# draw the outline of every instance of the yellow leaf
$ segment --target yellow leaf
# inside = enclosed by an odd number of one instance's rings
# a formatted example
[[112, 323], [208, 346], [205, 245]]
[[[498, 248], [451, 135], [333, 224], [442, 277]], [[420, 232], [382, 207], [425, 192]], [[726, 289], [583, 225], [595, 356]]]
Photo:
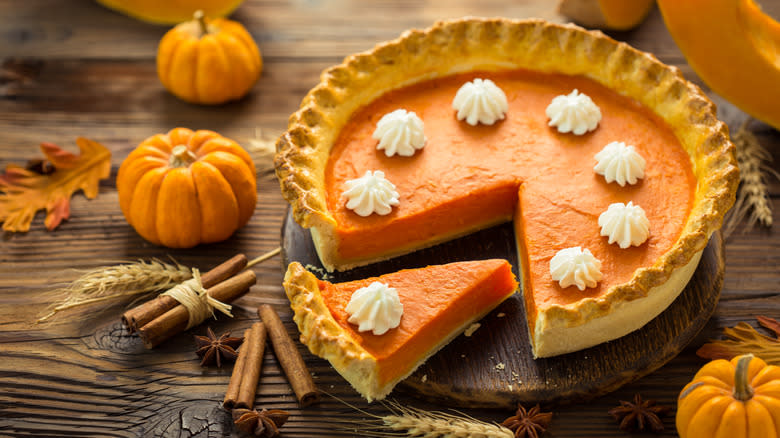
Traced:
[[51, 143], [42, 143], [41, 148], [48, 160], [52, 162], [56, 170], [49, 175], [41, 175], [16, 165], [8, 165], [4, 174], [0, 175], [0, 221], [5, 231], [20, 232], [28, 231], [36, 212], [41, 209], [46, 209], [47, 215], [45, 222], [47, 229], [52, 230], [70, 215], [70, 198], [79, 188], [89, 200], [97, 196], [99, 181], [108, 177], [110, 173], [110, 151], [99, 143], [79, 136], [76, 141], [80, 151], [79, 155], [72, 154]]

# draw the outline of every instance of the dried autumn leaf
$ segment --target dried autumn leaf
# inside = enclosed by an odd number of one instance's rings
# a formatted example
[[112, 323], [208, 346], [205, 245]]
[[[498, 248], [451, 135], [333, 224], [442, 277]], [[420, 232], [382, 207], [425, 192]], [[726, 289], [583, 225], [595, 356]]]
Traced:
[[724, 359], [729, 360], [739, 355], [751, 353], [772, 365], [780, 365], [780, 322], [771, 318], [761, 316], [757, 317], [759, 324], [773, 332], [777, 338], [772, 338], [761, 334], [748, 324], [740, 321], [735, 327], [724, 329], [724, 334], [728, 339], [714, 341], [706, 344], [697, 350], [696, 354], [702, 358], [715, 359]]
[[771, 318], [763, 316], [757, 316], [757, 319], [760, 325], [772, 331], [780, 342], [780, 321], [775, 320]]
[[110, 151], [99, 143], [79, 136], [76, 141], [80, 151], [79, 155], [72, 154], [51, 143], [42, 143], [41, 148], [46, 157], [54, 166], [56, 170], [51, 174], [43, 175], [16, 165], [8, 165], [4, 174], [0, 175], [0, 222], [4, 222], [3, 229], [7, 231], [20, 232], [28, 231], [36, 212], [44, 207], [47, 212], [45, 223], [47, 229], [52, 230], [70, 215], [70, 197], [80, 188], [89, 200], [98, 195], [98, 184], [100, 180], [108, 177], [110, 173]]

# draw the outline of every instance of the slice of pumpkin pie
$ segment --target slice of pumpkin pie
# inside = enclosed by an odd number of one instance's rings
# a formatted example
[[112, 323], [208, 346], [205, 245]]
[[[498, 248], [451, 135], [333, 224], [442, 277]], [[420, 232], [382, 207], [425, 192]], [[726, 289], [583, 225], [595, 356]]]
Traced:
[[516, 291], [518, 285], [507, 261], [499, 259], [452, 263], [404, 270], [376, 277], [336, 284], [320, 280], [296, 262], [290, 263], [284, 281], [284, 287], [295, 314], [294, 319], [301, 333], [300, 339], [314, 354], [324, 358], [361, 394], [370, 401], [383, 398], [403, 379], [454, 338]]

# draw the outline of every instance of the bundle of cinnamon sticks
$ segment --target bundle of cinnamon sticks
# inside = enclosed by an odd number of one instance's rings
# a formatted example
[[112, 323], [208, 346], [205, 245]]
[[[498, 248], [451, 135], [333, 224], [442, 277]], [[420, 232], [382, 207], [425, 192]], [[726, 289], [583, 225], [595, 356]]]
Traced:
[[226, 393], [223, 404], [226, 409], [252, 409], [261, 372], [266, 339], [269, 336], [275, 354], [301, 406], [307, 406], [317, 402], [320, 396], [309, 371], [304, 362], [295, 344], [287, 332], [280, 318], [274, 309], [270, 305], [264, 304], [257, 309], [262, 322], [257, 322], [244, 332], [244, 342], [241, 347]]
[[[131, 333], [138, 332], [146, 348], [151, 349], [173, 336], [184, 331], [187, 327], [189, 316], [187, 309], [172, 297], [162, 295], [127, 311], [122, 316], [122, 321]], [[243, 270], [247, 265], [247, 259], [245, 255], [239, 254], [201, 275], [201, 283], [211, 297], [224, 303], [229, 303], [244, 295], [256, 281], [256, 276], [252, 270]]]
[[[258, 314], [261, 319], [244, 332], [244, 340], [239, 352], [223, 403], [225, 409], [252, 409], [260, 377], [266, 340], [270, 338], [274, 352], [301, 406], [306, 406], [318, 402], [320, 395], [304, 362], [294, 342], [290, 337], [276, 311], [269, 304], [258, 307]], [[186, 330], [189, 319], [188, 309], [169, 295], [162, 295], [127, 311], [122, 316], [122, 322], [131, 333], [137, 332], [143, 341], [145, 347], [151, 349], [173, 336]], [[244, 269], [249, 262], [243, 254], [239, 254], [200, 276], [201, 283], [211, 297], [224, 303], [229, 303], [243, 296], [257, 280], [253, 271]]]

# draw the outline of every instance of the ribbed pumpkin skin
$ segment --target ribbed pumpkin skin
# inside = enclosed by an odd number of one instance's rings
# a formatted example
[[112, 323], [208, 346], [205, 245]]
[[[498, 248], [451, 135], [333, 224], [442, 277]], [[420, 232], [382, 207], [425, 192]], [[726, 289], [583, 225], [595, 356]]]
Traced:
[[741, 386], [736, 383], [737, 362], [745, 356], [739, 356], [729, 361], [720, 359], [710, 362], [701, 368], [692, 381], [683, 388], [679, 397], [676, 419], [677, 430], [681, 438], [780, 438], [780, 367], [768, 365], [761, 359], [753, 357], [747, 365], [747, 384], [754, 392], [748, 400], [741, 400], [734, 388]]
[[[258, 79], [262, 70], [262, 61], [259, 49], [250, 35], [240, 23], [222, 18], [211, 20], [203, 18], [203, 23], [198, 19], [181, 23], [167, 32], [160, 41], [157, 54], [157, 68], [158, 76], [165, 88], [184, 101], [199, 104], [220, 104], [243, 97], [252, 87]], [[203, 32], [204, 25], [208, 32]]]
[[777, 58], [780, 51], [780, 22], [762, 11], [759, 4], [766, 1], [739, 0], [658, 0], [657, 4], [662, 14], [667, 29], [690, 66], [710, 89], [750, 115], [769, 124], [780, 130], [780, 63]]
[[[188, 248], [203, 243], [219, 242], [228, 238], [238, 229], [246, 224], [252, 215], [257, 201], [255, 167], [248, 153], [237, 143], [214, 132], [205, 130], [194, 131], [184, 128], [176, 128], [165, 134], [157, 134], [143, 141], [123, 162], [118, 172], [117, 183], [121, 210], [129, 224], [145, 239], [153, 243], [173, 248]], [[186, 155], [183, 160], [176, 157], [182, 153]]]

